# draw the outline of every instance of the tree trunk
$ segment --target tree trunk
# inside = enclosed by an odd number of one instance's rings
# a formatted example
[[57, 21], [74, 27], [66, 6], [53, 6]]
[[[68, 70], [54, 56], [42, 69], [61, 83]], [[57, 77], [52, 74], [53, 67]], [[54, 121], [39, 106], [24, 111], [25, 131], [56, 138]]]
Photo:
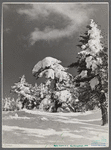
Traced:
[[101, 111], [102, 119], [102, 125], [104, 125], [108, 123], [108, 115], [106, 103], [106, 99], [105, 92], [102, 90], [101, 90], [99, 99]]
[[55, 92], [57, 89], [56, 82], [57, 84], [57, 79], [55, 77], [54, 84], [54, 88]]
[[108, 123], [108, 114], [106, 106], [103, 104], [101, 104], [101, 108], [102, 120], [102, 125], [104, 125]]

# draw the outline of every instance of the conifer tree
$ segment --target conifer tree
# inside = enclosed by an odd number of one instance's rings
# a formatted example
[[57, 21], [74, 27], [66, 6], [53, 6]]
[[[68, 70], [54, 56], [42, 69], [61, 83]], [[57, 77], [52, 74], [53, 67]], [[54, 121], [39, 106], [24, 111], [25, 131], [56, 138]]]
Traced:
[[[92, 19], [91, 22], [89, 26], [87, 26], [89, 31], [85, 32], [85, 35], [79, 37], [81, 38], [80, 40], [81, 44], [77, 45], [83, 50], [78, 53], [78, 58], [77, 62], [70, 65], [69, 67], [77, 67], [78, 72], [79, 74], [75, 77], [74, 81], [79, 83], [80, 87], [85, 83], [86, 83], [91, 86], [89, 86], [89, 100], [92, 96], [94, 101], [95, 100], [100, 103], [100, 106], [102, 114], [103, 125], [107, 123], [107, 116], [106, 99], [105, 94], [107, 94], [108, 90], [108, 61], [107, 50], [102, 43], [102, 41], [101, 30], [99, 30], [97, 25]], [[87, 89], [83, 86], [84, 90]], [[82, 94], [82, 100], [83, 98], [83, 92]], [[86, 93], [88, 96], [87, 92]], [[82, 82], [82, 85], [81, 84]]]
[[14, 86], [11, 87], [11, 92], [16, 93], [18, 96], [18, 101], [19, 99], [22, 103], [24, 108], [25, 104], [26, 105], [27, 109], [29, 104], [34, 102], [35, 98], [34, 94], [33, 96], [31, 92], [32, 86], [32, 85], [27, 83], [25, 77], [25, 75], [24, 75], [19, 79], [21, 80], [17, 83], [14, 83]]
[[[52, 82], [54, 83], [53, 93], [52, 90], [50, 94], [54, 95], [53, 96], [54, 102], [55, 100], [55, 106], [56, 104], [58, 105], [57, 103], [66, 101], [68, 101], [66, 100], [70, 98], [70, 89], [69, 89], [72, 76], [72, 75], [65, 71], [68, 69], [64, 67], [60, 64], [62, 62], [54, 58], [50, 57], [47, 57], [37, 63], [34, 67], [32, 71], [33, 75], [37, 78], [39, 78], [45, 76], [46, 80], [44, 84], [41, 85], [44, 85], [44, 88], [41, 88], [46, 90], [47, 90], [48, 92]], [[44, 92], [44, 90], [41, 90], [41, 92]], [[56, 110], [58, 109], [53, 108]], [[55, 97], [57, 98], [54, 98]]]

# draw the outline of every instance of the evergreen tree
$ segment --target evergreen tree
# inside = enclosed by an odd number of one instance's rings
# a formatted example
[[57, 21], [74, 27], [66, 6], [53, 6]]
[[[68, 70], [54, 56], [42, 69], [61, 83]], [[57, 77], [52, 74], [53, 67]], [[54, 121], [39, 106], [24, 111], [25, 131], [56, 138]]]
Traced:
[[[84, 91], [87, 89], [83, 86], [87, 81], [87, 85], [91, 85], [89, 87], [89, 95], [88, 99], [90, 99], [92, 96], [93, 98], [96, 92], [96, 98], [91, 99], [93, 100], [96, 99], [96, 101], [100, 103], [100, 108], [101, 108], [103, 124], [106, 124], [107, 122], [107, 114], [106, 101], [106, 97], [102, 95], [104, 95], [107, 94], [108, 90], [108, 63], [107, 48], [104, 47], [102, 43], [102, 39], [101, 32], [98, 28], [96, 23], [92, 20], [89, 26], [87, 26], [89, 30], [86, 33], [85, 31], [85, 35], [79, 37], [81, 38], [80, 40], [81, 44], [77, 45], [82, 49], [82, 51], [78, 53], [78, 58], [77, 62], [70, 65], [69, 67], [77, 67], [78, 73], [79, 73], [74, 79], [76, 83], [79, 83], [79, 88], [80, 90], [82, 86], [84, 90]], [[82, 91], [82, 95], [81, 97], [86, 99], [83, 93]], [[87, 91], [86, 94], [87, 95], [88, 95]], [[82, 85], [81, 84], [82, 82]], [[104, 100], [101, 100], [102, 99]]]
[[[39, 78], [45, 76], [46, 80], [47, 79], [44, 84], [41, 84], [45, 87], [43, 88], [42, 87], [41, 93], [44, 93], [44, 90], [45, 88], [45, 91], [50, 91], [49, 96], [51, 93], [52, 97], [51, 95], [52, 98], [55, 102], [54, 111], [57, 111], [57, 107], [55, 107], [60, 105], [57, 103], [61, 103], [68, 100], [69, 98], [70, 100], [70, 95], [71, 95], [70, 91], [69, 87], [70, 89], [70, 84], [72, 76], [72, 75], [65, 71], [68, 69], [59, 64], [62, 62], [54, 58], [50, 57], [47, 57], [45, 58], [41, 61], [38, 62], [34, 67], [32, 71], [33, 75], [37, 78]], [[54, 89], [52, 90], [50, 90], [51, 85], [52, 81], [54, 84]]]
[[21, 80], [17, 83], [14, 83], [14, 86], [11, 87], [11, 92], [16, 93], [18, 96], [18, 101], [21, 101], [23, 106], [22, 107], [23, 109], [25, 105], [28, 109], [29, 106], [27, 105], [31, 105], [32, 109], [34, 106], [34, 104], [33, 103], [35, 99], [35, 98], [34, 94], [33, 96], [31, 92], [32, 90], [32, 85], [27, 83], [25, 77], [25, 75], [24, 75], [19, 79]]
[[34, 67], [32, 71], [32, 74], [37, 78], [39, 78], [45, 76], [45, 78], [48, 80], [44, 83], [48, 85], [46, 86], [50, 86], [52, 81], [55, 81], [54, 84], [55, 91], [57, 89], [57, 85], [55, 84], [69, 81], [72, 76], [72, 75], [65, 71], [68, 69], [66, 68], [61, 65], [60, 66], [61, 61], [51, 57], [47, 57], [45, 58], [41, 61], [38, 62]]

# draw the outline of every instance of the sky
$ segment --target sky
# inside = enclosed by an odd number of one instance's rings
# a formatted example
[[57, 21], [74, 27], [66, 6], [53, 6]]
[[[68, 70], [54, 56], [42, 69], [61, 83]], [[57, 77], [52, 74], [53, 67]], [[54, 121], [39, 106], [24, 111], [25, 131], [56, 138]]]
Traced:
[[[66, 67], [77, 60], [77, 55], [80, 50], [77, 46], [79, 43], [79, 36], [84, 34], [87, 30], [86, 26], [90, 23], [90, 19], [92, 19], [98, 24], [98, 28], [102, 29], [102, 34], [104, 38], [105, 44], [107, 47], [108, 36], [107, 38], [108, 30], [108, 3], [78, 3], [72, 2], [74, 3], [29, 3], [13, 4], [7, 3], [9, 4], [3, 4], [3, 97], [10, 96], [10, 92], [11, 86], [18, 82], [20, 77], [24, 74], [26, 78], [27, 82], [33, 85], [36, 83], [40, 84], [44, 79], [40, 79], [36, 80], [32, 74], [32, 70], [35, 64], [39, 61], [48, 56], [50, 56], [62, 61], [62, 66]], [[67, 71], [74, 75], [78, 74], [77, 73], [76, 69], [72, 68]]]

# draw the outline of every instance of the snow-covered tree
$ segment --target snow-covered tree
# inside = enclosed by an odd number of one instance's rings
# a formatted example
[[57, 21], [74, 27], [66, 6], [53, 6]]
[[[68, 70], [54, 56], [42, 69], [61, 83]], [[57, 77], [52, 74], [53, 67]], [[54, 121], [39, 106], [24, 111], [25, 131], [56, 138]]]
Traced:
[[56, 83], [65, 81], [69, 81], [71, 76], [70, 74], [66, 72], [67, 68], [66, 68], [61, 65], [60, 66], [61, 61], [51, 57], [47, 57], [45, 58], [41, 61], [38, 62], [34, 67], [32, 71], [32, 74], [38, 78], [45, 76], [45, 78], [49, 79], [47, 81], [47, 83], [50, 87], [51, 81], [53, 81], [54, 79], [55, 83], [55, 88], [57, 88], [56, 85]]
[[21, 109], [22, 106], [18, 103], [19, 102], [14, 99], [15, 98], [6, 97], [3, 99], [2, 100], [2, 107], [3, 111], [12, 111]]
[[[45, 76], [46, 80], [45, 84], [41, 84], [46, 88], [42, 88], [41, 92], [43, 93], [44, 89], [46, 90], [50, 90], [48, 88], [50, 87], [52, 82], [54, 82], [54, 90], [55, 92], [49, 94], [51, 94], [56, 95], [53, 97], [56, 102], [57, 102], [57, 98], [59, 102], [67, 101], [69, 98], [70, 100], [70, 96], [67, 96], [71, 94], [69, 89], [72, 76], [72, 75], [65, 71], [68, 69], [64, 67], [60, 64], [61, 62], [61, 61], [51, 57], [47, 57], [45, 58], [41, 61], [38, 62], [34, 67], [32, 71], [33, 75], [37, 78], [39, 78]], [[68, 98], [62, 98], [62, 101], [61, 100], [61, 93], [64, 93], [64, 96]], [[56, 97], [57, 96], [56, 100], [54, 97]]]
[[32, 95], [31, 91], [32, 87], [32, 85], [27, 83], [25, 77], [25, 75], [23, 75], [18, 83], [14, 83], [14, 86], [11, 87], [11, 92], [16, 93], [18, 95], [18, 99], [22, 102], [23, 106], [23, 108], [26, 103], [26, 108], [28, 104], [33, 103], [34, 99], [35, 101], [35, 97], [36, 96]]
[[[100, 99], [99, 95], [101, 95], [101, 91], [103, 91], [107, 93], [108, 89], [108, 59], [106, 49], [102, 43], [102, 41], [101, 30], [97, 28], [99, 27], [97, 25], [92, 19], [91, 22], [89, 26], [88, 25], [89, 30], [86, 32], [84, 36], [80, 36], [81, 38], [80, 42], [82, 43], [79, 45], [78, 46], [83, 50], [78, 53], [78, 60], [77, 62], [70, 65], [70, 67], [76, 66], [79, 74], [76, 76], [74, 80], [79, 83], [82, 87], [81, 82], [83, 83], [87, 82], [89, 86], [90, 84], [89, 91], [89, 100], [92, 92], [93, 95], [95, 90], [96, 93], [98, 93], [98, 100], [100, 103]], [[105, 104], [102, 103], [101, 105], [101, 109], [104, 109], [105, 117], [107, 117], [107, 109], [105, 108]], [[84, 86], [83, 88], [85, 89]], [[105, 123], [104, 120], [103, 122]], [[103, 117], [103, 114], [102, 115]]]

